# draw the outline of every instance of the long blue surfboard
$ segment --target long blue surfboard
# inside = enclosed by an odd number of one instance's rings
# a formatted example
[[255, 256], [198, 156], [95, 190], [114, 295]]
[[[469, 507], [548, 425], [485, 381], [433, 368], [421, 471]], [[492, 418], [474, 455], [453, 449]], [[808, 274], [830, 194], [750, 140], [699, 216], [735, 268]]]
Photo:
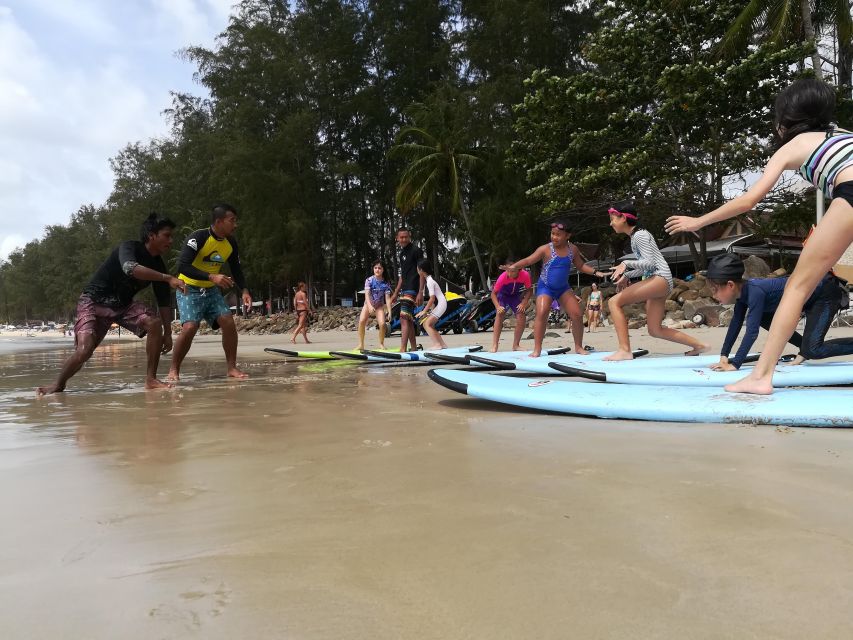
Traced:
[[[473, 366], [480, 365], [485, 365], [496, 369], [548, 375], [555, 375], [559, 373], [549, 366], [549, 362], [558, 362], [567, 366], [580, 367], [599, 362], [605, 357], [613, 353], [605, 351], [601, 352], [595, 351], [582, 356], [575, 353], [551, 354], [543, 354], [535, 358], [531, 357], [528, 352], [514, 352], [524, 354], [509, 358], [506, 354], [478, 354], [469, 356], [468, 363]], [[636, 358], [646, 355], [648, 351], [640, 349], [633, 352]]]
[[[738, 381], [748, 375], [751, 367], [745, 367], [737, 371], [714, 371], [707, 367], [691, 368], [641, 369], [613, 371], [598, 371], [585, 369], [580, 364], [577, 368], [567, 367], [560, 370], [564, 372], [571, 372], [576, 376], [613, 383], [645, 385], [664, 385], [702, 387], [721, 387]], [[775, 367], [773, 385], [778, 388], [800, 386], [839, 386], [853, 384], [853, 362], [833, 362], [831, 363], [810, 363], [794, 366], [780, 364]]]
[[770, 395], [733, 394], [714, 388], [692, 388], [686, 393], [684, 387], [605, 384], [565, 381], [558, 378], [534, 379], [447, 369], [432, 369], [428, 374], [432, 380], [454, 391], [474, 397], [514, 406], [569, 414], [612, 419], [647, 420], [661, 422], [740, 423], [794, 426], [853, 427], [853, 390], [839, 389], [781, 389]]
[[364, 353], [368, 355], [377, 357], [387, 362], [401, 362], [405, 361], [414, 362], [422, 362], [429, 361], [428, 354], [440, 353], [455, 356], [462, 356], [482, 349], [482, 345], [468, 345], [470, 346], [454, 347], [437, 351], [390, 352], [372, 351], [367, 349]]
[[[448, 353], [448, 350], [434, 352], [429, 352], [425, 354], [430, 360], [456, 364], [471, 364], [470, 360], [472, 356], [469, 352], [463, 355]], [[488, 353], [487, 355], [492, 357], [503, 358], [510, 361], [521, 358], [528, 357], [531, 351], [503, 351], [505, 352]], [[564, 354], [572, 350], [570, 347], [564, 347], [544, 351], [542, 355], [557, 355]], [[476, 363], [472, 363], [476, 366], [480, 366]]]
[[[581, 375], [577, 370], [582, 370], [589, 373], [585, 377], [598, 380], [603, 380], [602, 374], [610, 375], [616, 372], [627, 372], [632, 371], [645, 376], [648, 369], [662, 370], [669, 368], [681, 369], [686, 368], [698, 368], [707, 367], [720, 361], [718, 355], [708, 355], [688, 356], [680, 355], [678, 356], [656, 356], [639, 359], [620, 361], [590, 360], [584, 364], [578, 365], [564, 361], [559, 358], [548, 359], [550, 368], [569, 375]], [[747, 354], [745, 362], [751, 363], [757, 360], [761, 354]]]

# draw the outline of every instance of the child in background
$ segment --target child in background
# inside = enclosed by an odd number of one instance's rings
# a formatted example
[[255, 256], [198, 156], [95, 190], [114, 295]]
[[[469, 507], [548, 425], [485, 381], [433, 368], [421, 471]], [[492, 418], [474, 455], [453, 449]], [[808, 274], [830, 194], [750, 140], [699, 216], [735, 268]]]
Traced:
[[587, 303], [588, 325], [588, 330], [590, 333], [594, 332], [598, 325], [600, 315], [602, 295], [598, 288], [597, 284], [593, 283], [591, 287], [591, 291], [589, 295]]
[[783, 144], [769, 160], [760, 179], [744, 194], [735, 198], [709, 213], [699, 217], [673, 216], [667, 220], [666, 229], [670, 234], [697, 231], [706, 226], [752, 210], [771, 189], [785, 170], [797, 169], [802, 177], [813, 184], [831, 203], [803, 250], [785, 289], [772, 323], [766, 344], [759, 360], [748, 377], [724, 388], [728, 391], [761, 394], [773, 393], [772, 378], [775, 366], [798, 322], [804, 305], [821, 281], [853, 242], [853, 134], [835, 127], [833, 123], [836, 98], [834, 89], [818, 79], [798, 80], [778, 95], [775, 102], [775, 131]]
[[[504, 319], [508, 313], [514, 315], [516, 321], [512, 351], [520, 350], [520, 340], [523, 332], [526, 327], [526, 310], [532, 295], [532, 285], [529, 273], [525, 270], [514, 269], [505, 271], [500, 275], [490, 294], [496, 310], [496, 315], [493, 330], [493, 341], [491, 352], [497, 352]], [[506, 262], [510, 263], [514, 260], [508, 257]]]
[[[637, 228], [638, 215], [632, 202], [623, 202], [609, 209], [610, 225], [616, 232], [630, 236], [632, 250], [638, 259], [624, 261], [612, 271], [611, 279], [617, 283], [618, 293], [609, 299], [608, 303], [611, 319], [616, 331], [619, 344], [618, 350], [603, 360], [620, 360], [633, 359], [630, 343], [628, 324], [622, 306], [645, 301], [647, 328], [650, 336], [683, 344], [692, 347], [685, 355], [691, 356], [703, 353], [709, 346], [680, 331], [662, 326], [665, 310], [665, 302], [673, 287], [671, 272], [652, 235], [645, 229]], [[628, 286], [631, 277], [642, 277], [642, 281]]]
[[386, 310], [388, 319], [391, 314], [391, 286], [384, 278], [384, 268], [381, 261], [377, 260], [372, 265], [373, 275], [365, 280], [365, 301], [359, 318], [358, 333], [359, 343], [357, 349], [364, 350], [364, 345], [366, 325], [371, 315], [375, 315], [379, 332], [379, 348], [385, 350], [384, 340], [386, 329]]
[[434, 327], [446, 310], [447, 306], [446, 299], [439, 285], [432, 277], [433, 271], [431, 263], [427, 260], [420, 260], [417, 265], [418, 274], [426, 280], [426, 287], [429, 298], [422, 311], [417, 314], [417, 318], [422, 320], [422, 325], [432, 340], [431, 350], [438, 350], [448, 348], [441, 336]]
[[[715, 370], [730, 371], [740, 368], [758, 336], [759, 328], [769, 329], [788, 281], [788, 277], [743, 280], [744, 266], [741, 258], [729, 253], [714, 257], [709, 263], [706, 276], [712, 291], [712, 297], [722, 304], [735, 304], [733, 315], [723, 344], [719, 363], [710, 367]], [[835, 276], [827, 273], [805, 304], [806, 322], [803, 335], [794, 332], [787, 342], [799, 348], [799, 354], [792, 364], [800, 364], [807, 359], [819, 359], [853, 354], [853, 338], [842, 338], [826, 341], [824, 339], [832, 321], [848, 295]], [[739, 348], [734, 358], [728, 357], [745, 320], [747, 327]]]
[[512, 264], [501, 266], [507, 271], [517, 271], [541, 261], [543, 265], [537, 285], [536, 312], [534, 327], [534, 348], [530, 357], [539, 357], [552, 303], [558, 301], [571, 320], [575, 351], [579, 355], [588, 355], [582, 343], [583, 331], [582, 315], [575, 295], [568, 282], [570, 272], [573, 265], [581, 272], [599, 277], [606, 275], [585, 264], [583, 258], [576, 248], [569, 240], [571, 236], [567, 223], [563, 221], [558, 221], [551, 224], [550, 243], [539, 247], [535, 252], [526, 258]]

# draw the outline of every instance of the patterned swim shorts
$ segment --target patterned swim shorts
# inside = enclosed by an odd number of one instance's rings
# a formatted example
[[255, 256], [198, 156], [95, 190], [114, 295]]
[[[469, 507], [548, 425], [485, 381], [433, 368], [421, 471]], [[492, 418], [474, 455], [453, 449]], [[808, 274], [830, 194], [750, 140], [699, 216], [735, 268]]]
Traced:
[[158, 319], [159, 315], [147, 305], [138, 301], [134, 301], [128, 306], [117, 309], [97, 303], [84, 293], [79, 299], [77, 307], [77, 318], [74, 329], [75, 333], [75, 343], [81, 334], [90, 333], [95, 336], [96, 344], [100, 343], [106, 335], [113, 323], [127, 329], [142, 339], [148, 331], [143, 327], [148, 319]]

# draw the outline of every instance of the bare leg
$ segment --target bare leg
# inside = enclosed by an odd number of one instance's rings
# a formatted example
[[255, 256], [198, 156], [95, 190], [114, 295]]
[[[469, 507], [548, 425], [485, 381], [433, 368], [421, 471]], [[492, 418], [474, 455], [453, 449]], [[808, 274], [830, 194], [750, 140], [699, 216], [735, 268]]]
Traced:
[[385, 349], [384, 338], [385, 340], [386, 327], [385, 314], [385, 310], [381, 308], [376, 308], [376, 315], [377, 323], [379, 334], [379, 348], [383, 350]]
[[617, 336], [619, 350], [603, 359], [607, 361], [628, 360], [633, 359], [630, 343], [628, 323], [622, 308], [627, 305], [666, 295], [668, 289], [666, 281], [662, 277], [656, 276], [631, 285], [608, 300], [608, 305]]
[[157, 379], [157, 371], [161, 354], [163, 341], [163, 329], [161, 320], [158, 318], [151, 318], [145, 326], [147, 332], [146, 343], [147, 367], [146, 380], [145, 385], [146, 389], [171, 388], [172, 385], [162, 382]]
[[433, 316], [428, 316], [424, 321], [422, 325], [426, 331], [428, 335], [432, 340], [431, 349], [438, 350], [447, 348], [447, 346], [438, 332], [435, 328], [435, 325], [439, 320]]
[[583, 345], [583, 340], [584, 328], [580, 308], [572, 290], [568, 289], [560, 298], [560, 303], [562, 308], [566, 313], [569, 319], [574, 342], [574, 347], [577, 355], [589, 355]]
[[369, 318], [369, 313], [366, 303], [362, 309], [360, 314], [358, 328], [358, 345], [356, 348], [359, 350], [364, 350], [365, 346], [364, 342], [365, 340], [366, 325]]
[[521, 349], [520, 342], [527, 324], [527, 318], [525, 313], [516, 310], [514, 314], [516, 325], [514, 331], [514, 338], [512, 350], [516, 351]]
[[237, 378], [248, 378], [248, 374], [237, 368], [236, 363], [238, 340], [238, 336], [235, 323], [233, 317], [229, 314], [224, 314], [217, 319], [222, 335], [222, 345], [225, 353], [227, 366], [227, 376]]
[[665, 297], [660, 297], [646, 300], [647, 326], [650, 336], [663, 339], [692, 347], [692, 349], [684, 354], [690, 356], [698, 355], [705, 352], [709, 349], [709, 345], [705, 344], [683, 332], [669, 328], [664, 328], [661, 324], [665, 314]]
[[175, 338], [170, 370], [166, 380], [174, 382], [179, 380], [181, 365], [189, 350], [199, 327], [198, 323], [192, 322], [187, 322], [182, 325], [180, 334]]
[[400, 351], [405, 353], [408, 349], [409, 337], [410, 333], [414, 333], [414, 324], [410, 316], [401, 314], [400, 318], [401, 336], [401, 346]]
[[56, 381], [53, 385], [38, 387], [36, 390], [37, 395], [41, 396], [64, 391], [68, 380], [76, 374], [91, 357], [100, 340], [95, 340], [94, 334], [90, 333], [81, 333], [77, 335], [77, 343], [74, 353], [65, 360]]
[[785, 288], [783, 296], [775, 314], [763, 352], [749, 376], [724, 388], [728, 391], [761, 394], [772, 394], [772, 378], [775, 366], [798, 322], [803, 306], [822, 278], [837, 261], [853, 240], [853, 207], [844, 200], [837, 198], [831, 202], [830, 207], [805, 246], [794, 270]]
[[504, 308], [502, 307], [497, 310], [493, 327], [493, 339], [491, 351], [493, 353], [498, 351], [498, 349], [503, 322], [506, 314]]
[[297, 311], [297, 322], [292, 335], [291, 343], [296, 344], [296, 339], [302, 330], [304, 319], [308, 315]]
[[540, 357], [545, 331], [553, 300], [550, 296], [542, 294], [536, 297], [536, 313], [534, 323], [534, 348], [530, 355], [532, 357]]

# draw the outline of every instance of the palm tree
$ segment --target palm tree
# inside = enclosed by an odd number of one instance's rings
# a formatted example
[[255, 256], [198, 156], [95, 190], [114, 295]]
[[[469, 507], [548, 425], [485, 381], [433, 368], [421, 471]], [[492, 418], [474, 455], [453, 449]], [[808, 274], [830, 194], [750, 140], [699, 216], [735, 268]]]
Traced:
[[414, 104], [410, 110], [414, 123], [401, 129], [388, 153], [389, 158], [402, 160], [407, 163], [402, 172], [396, 193], [396, 204], [402, 213], [407, 213], [420, 203], [431, 210], [438, 195], [445, 194], [449, 200], [451, 213], [460, 214], [464, 222], [478, 268], [482, 288], [487, 289], [486, 274], [471, 225], [465, 200], [463, 172], [469, 172], [483, 162], [478, 156], [459, 148], [459, 142], [464, 139], [462, 129], [453, 126], [459, 119], [454, 111], [455, 105], [440, 98], [436, 105]]
[[762, 40], [775, 45], [782, 45], [800, 41], [815, 44], [811, 57], [812, 65], [816, 77], [823, 78], [821, 57], [816, 45], [818, 35], [834, 29], [838, 44], [837, 61], [828, 61], [836, 67], [839, 86], [850, 87], [853, 70], [853, 20], [850, 0], [801, 0], [797, 3], [786, 0], [749, 0], [728, 31], [722, 43], [723, 49], [730, 52], [743, 50], [753, 35], [762, 34]]

